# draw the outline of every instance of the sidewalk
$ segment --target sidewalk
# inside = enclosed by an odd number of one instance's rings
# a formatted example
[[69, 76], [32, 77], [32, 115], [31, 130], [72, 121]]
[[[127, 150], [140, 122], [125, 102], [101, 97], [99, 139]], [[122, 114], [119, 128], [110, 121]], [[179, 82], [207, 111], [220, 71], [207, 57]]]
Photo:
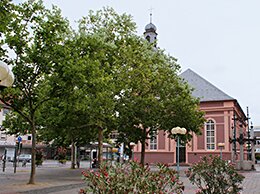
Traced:
[[84, 182], [81, 178], [81, 173], [84, 168], [88, 168], [87, 163], [82, 162], [82, 168], [78, 169], [70, 169], [70, 161], [65, 165], [58, 164], [57, 161], [45, 161], [42, 166], [36, 168], [36, 172], [35, 179], [36, 185], [29, 185], [27, 184], [29, 180], [31, 167], [29, 162], [25, 167], [18, 166], [15, 174], [11, 163], [8, 163], [5, 172], [2, 171], [2, 166], [1, 164], [0, 181], [0, 194], [5, 194], [28, 193], [52, 193], [64, 190], [67, 190], [77, 188], [82, 188], [85, 186]]
[[[25, 167], [17, 167], [17, 171], [14, 175], [13, 171], [13, 167], [9, 163], [5, 172], [0, 171], [0, 194], [16, 194], [20, 193], [27, 194], [44, 194], [48, 193], [55, 194], [77, 194], [80, 189], [85, 187], [85, 183], [81, 178], [81, 173], [85, 168], [89, 168], [89, 162], [81, 162], [81, 169], [70, 169], [70, 161], [65, 165], [61, 165], [56, 162], [58, 161], [45, 161], [41, 167], [37, 167], [35, 179], [36, 185], [26, 185], [29, 179], [30, 173], [30, 163]], [[260, 188], [260, 167], [259, 165], [256, 167], [256, 171], [240, 172], [242, 174], [246, 177], [243, 183], [243, 194], [259, 194]], [[188, 178], [184, 175], [184, 171], [188, 167], [180, 167], [180, 178], [184, 183], [185, 187], [184, 194], [193, 194], [196, 192], [197, 188], [189, 182]]]

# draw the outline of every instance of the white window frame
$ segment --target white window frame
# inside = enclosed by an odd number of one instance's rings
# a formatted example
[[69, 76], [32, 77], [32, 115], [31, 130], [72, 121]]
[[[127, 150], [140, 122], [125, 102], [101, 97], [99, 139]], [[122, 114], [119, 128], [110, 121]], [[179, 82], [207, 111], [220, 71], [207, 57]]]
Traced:
[[208, 119], [206, 123], [205, 124], [205, 136], [206, 142], [205, 140], [206, 144], [206, 150], [215, 150], [216, 148], [216, 122], [212, 119]]
[[150, 150], [157, 150], [158, 146], [158, 136], [157, 131], [152, 132], [155, 134], [151, 135], [155, 137], [150, 137]]

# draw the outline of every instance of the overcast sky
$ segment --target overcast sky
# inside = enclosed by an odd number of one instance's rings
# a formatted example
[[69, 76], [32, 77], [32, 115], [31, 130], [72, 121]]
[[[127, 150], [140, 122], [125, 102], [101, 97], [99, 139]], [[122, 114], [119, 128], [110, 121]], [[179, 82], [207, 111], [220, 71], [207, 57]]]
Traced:
[[113, 7], [119, 13], [126, 13], [132, 15], [138, 27], [138, 34], [143, 35], [145, 25], [149, 23], [150, 8], [152, 8], [152, 22], [157, 26], [158, 40], [158, 46], [166, 50], [167, 53], [177, 58], [182, 70], [191, 69], [233, 98], [237, 99], [240, 105], [246, 114], [246, 107], [249, 107], [250, 116], [254, 125], [260, 125], [260, 106], [259, 102], [260, 88], [260, 68], [259, 64], [260, 52], [260, 0], [127, 0], [44, 0], [44, 2], [49, 8], [51, 4], [57, 5], [62, 11], [63, 15], [71, 21], [72, 26], [76, 26], [75, 21], [79, 20], [82, 16], [86, 16], [89, 10], [98, 10], [105, 6]]

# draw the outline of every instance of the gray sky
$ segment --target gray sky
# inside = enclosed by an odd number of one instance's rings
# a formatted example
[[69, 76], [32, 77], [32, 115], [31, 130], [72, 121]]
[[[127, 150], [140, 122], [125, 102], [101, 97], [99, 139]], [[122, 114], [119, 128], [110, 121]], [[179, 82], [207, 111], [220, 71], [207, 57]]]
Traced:
[[58, 0], [43, 0], [48, 7], [52, 4], [57, 5], [62, 11], [63, 15], [71, 21], [72, 26], [76, 26], [74, 22], [87, 15], [89, 10], [98, 10], [105, 6], [113, 7], [119, 13], [126, 13], [132, 15], [138, 27], [138, 34], [142, 35], [145, 25], [149, 23], [150, 8], [153, 7], [153, 15], [152, 22], [157, 26], [158, 40], [158, 46], [165, 49], [167, 53], [177, 58], [184, 72], [188, 67], [203, 77], [220, 89], [237, 100], [246, 114], [246, 107], [249, 107], [251, 119], [254, 125], [260, 125], [260, 104], [258, 103], [260, 80], [259, 74], [260, 28], [260, 0], [157, 0]]

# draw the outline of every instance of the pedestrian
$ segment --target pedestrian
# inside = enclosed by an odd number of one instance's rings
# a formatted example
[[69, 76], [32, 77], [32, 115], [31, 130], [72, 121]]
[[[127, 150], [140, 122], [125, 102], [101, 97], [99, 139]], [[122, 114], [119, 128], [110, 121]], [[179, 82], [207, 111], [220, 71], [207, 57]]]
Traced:
[[76, 165], [77, 163], [77, 168], [80, 168], [80, 158], [77, 158]]
[[3, 165], [6, 161], [6, 155], [4, 155], [6, 154], [2, 155], [1, 159], [3, 163]]
[[92, 168], [97, 168], [98, 163], [97, 158], [94, 158], [92, 162]]
[[27, 160], [26, 162], [25, 158], [22, 163], [22, 167], [26, 167]]

